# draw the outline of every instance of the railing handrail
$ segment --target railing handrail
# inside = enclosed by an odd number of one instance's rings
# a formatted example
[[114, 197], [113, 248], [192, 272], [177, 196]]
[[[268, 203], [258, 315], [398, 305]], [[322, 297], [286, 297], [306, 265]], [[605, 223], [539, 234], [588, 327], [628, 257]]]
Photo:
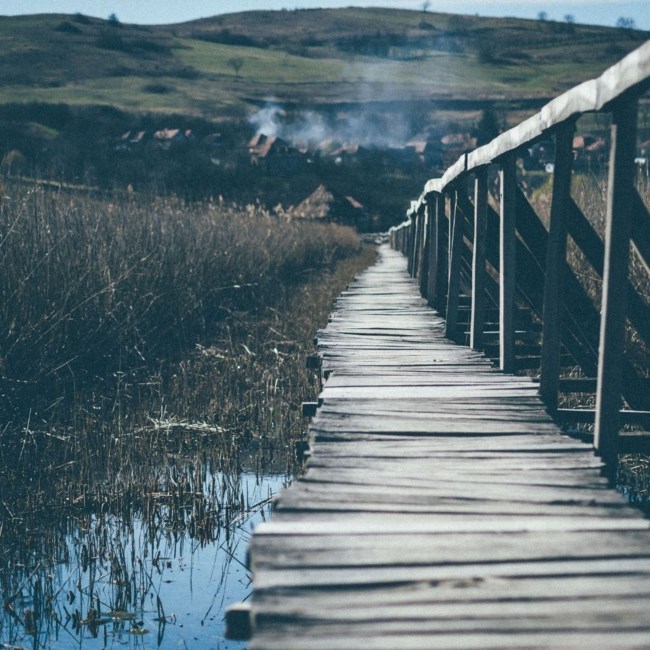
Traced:
[[638, 86], [648, 83], [650, 76], [650, 40], [609, 68], [598, 77], [579, 84], [549, 102], [539, 111], [516, 126], [502, 133], [486, 144], [460, 156], [439, 178], [430, 179], [425, 185], [422, 195], [412, 204], [409, 214], [413, 213], [422, 207], [427, 195], [431, 193], [441, 193], [464, 173], [495, 162], [502, 156], [543, 138], [561, 124], [587, 113], [601, 111], [622, 95]]
[[[615, 462], [619, 441], [621, 396], [650, 422], [650, 396], [639, 389], [636, 371], [624, 357], [625, 322], [628, 293], [635, 311], [630, 320], [642, 339], [650, 345], [650, 307], [637, 296], [627, 277], [630, 241], [647, 271], [650, 267], [650, 215], [634, 185], [638, 100], [650, 85], [650, 40], [597, 77], [573, 88], [547, 103], [540, 111], [481, 147], [462, 155], [438, 178], [429, 179], [418, 199], [411, 202], [406, 221], [390, 229], [392, 245], [408, 255], [408, 272], [419, 278], [422, 293], [446, 318], [446, 331], [452, 336], [457, 327], [462, 272], [467, 275], [466, 238], [472, 250], [471, 273], [471, 319], [470, 346], [480, 349], [483, 341], [484, 299], [487, 291], [498, 292], [500, 369], [514, 369], [516, 290], [525, 295], [525, 300], [543, 320], [540, 393], [552, 412], [557, 412], [561, 345], [566, 344], [562, 327], [562, 311], [573, 311], [586, 321], [598, 320], [598, 313], [574, 275], [568, 278], [566, 260], [567, 234], [584, 250], [592, 266], [596, 249], [604, 259], [593, 266], [604, 279], [599, 332], [590, 325], [572, 324], [573, 355], [594, 374], [591, 349], [597, 357], [597, 387], [594, 443], [602, 455]], [[588, 112], [611, 112], [612, 118], [605, 242], [600, 239], [571, 197], [573, 166], [572, 142], [577, 119]], [[516, 152], [542, 139], [556, 139], [551, 214], [548, 230], [542, 223], [516, 184]], [[495, 163], [500, 168], [499, 214], [487, 203], [487, 168]], [[521, 257], [532, 268], [520, 278], [526, 287], [519, 287], [515, 259]], [[498, 243], [493, 232], [487, 249], [487, 222], [499, 225]], [[563, 306], [565, 285], [577, 303]], [[474, 178], [474, 198], [468, 198], [468, 179]], [[489, 263], [498, 275], [498, 283], [486, 272]], [[540, 298], [539, 277], [543, 284]]]

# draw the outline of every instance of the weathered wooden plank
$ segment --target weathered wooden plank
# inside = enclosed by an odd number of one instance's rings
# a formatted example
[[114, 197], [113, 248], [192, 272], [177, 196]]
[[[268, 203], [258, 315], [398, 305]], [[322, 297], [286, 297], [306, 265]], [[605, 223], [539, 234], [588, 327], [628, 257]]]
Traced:
[[[449, 397], [457, 397], [462, 399], [467, 393], [462, 386], [456, 387], [451, 385], [431, 386], [419, 386], [389, 386], [385, 394], [396, 399], [420, 398], [425, 400]], [[474, 397], [499, 397], [504, 391], [510, 395], [525, 396], [536, 393], [536, 386], [532, 384], [522, 384], [518, 386], [489, 386], [481, 387], [474, 385], [471, 392]], [[333, 386], [326, 394], [332, 398], [366, 399], [377, 396], [380, 390], [375, 386], [353, 386], [337, 388]]]
[[[480, 625], [476, 623], [463, 632], [452, 635], [432, 631], [430, 635], [414, 634], [411, 629], [397, 633], [373, 633], [366, 623], [353, 635], [350, 629], [311, 627], [309, 633], [309, 650], [357, 650], [360, 646], [367, 650], [429, 650], [433, 647], [457, 650], [471, 650], [486, 649], [499, 650], [509, 648], [582, 648], [586, 647], [627, 648], [647, 647], [650, 633], [644, 629], [613, 632], [603, 631], [565, 630], [561, 632], [530, 630], [516, 634], [494, 631], [484, 632], [479, 629]], [[249, 650], [304, 650], [304, 638], [296, 639], [296, 627], [285, 622], [276, 625], [262, 645], [253, 640]]]
[[[295, 542], [288, 546], [284, 535], [267, 532], [260, 539], [259, 548], [255, 548], [254, 557], [262, 563], [272, 563], [276, 566], [331, 566], [363, 566], [399, 565], [405, 561], [416, 565], [425, 564], [466, 563], [475, 565], [485, 562], [525, 562], [551, 560], [578, 561], [589, 561], [595, 557], [594, 544], [606, 542], [614, 558], [648, 556], [647, 532], [632, 531], [567, 531], [561, 536], [537, 532], [514, 533], [506, 536], [499, 533], [465, 533], [457, 547], [450, 546], [445, 535], [387, 533], [378, 537], [358, 534], [321, 536], [307, 534], [296, 537]], [[637, 589], [650, 590], [647, 585], [637, 585]], [[486, 558], [486, 548], [490, 548], [490, 556]], [[407, 555], [405, 545], [409, 547]]]
[[[417, 488], [391, 486], [390, 495], [381, 496], [376, 485], [370, 486], [346, 485], [341, 494], [322, 483], [316, 483], [294, 491], [288, 490], [277, 502], [277, 512], [296, 511], [303, 513], [308, 511], [338, 513], [395, 513], [469, 517], [498, 516], [508, 520], [514, 517], [529, 517], [536, 521], [543, 520], [550, 525], [567, 518], [577, 518], [577, 522], [594, 518], [625, 519], [631, 515], [623, 503], [608, 503], [602, 507], [591, 506], [594, 495], [575, 493], [560, 494], [555, 487], [544, 489], [538, 485], [527, 494], [522, 486], [517, 486], [522, 495], [519, 499], [508, 498], [507, 489], [486, 485], [481, 486], [486, 492], [486, 498], [473, 498], [469, 495], [461, 497], [452, 497], [432, 491], [426, 495], [416, 494]], [[535, 492], [546, 499], [526, 499], [526, 495]]]
[[[373, 567], [371, 571], [356, 571], [348, 567], [305, 567], [274, 569], [271, 564], [256, 574], [256, 587], [261, 589], [306, 587], [325, 588], [374, 586], [381, 588], [385, 586], [419, 582], [460, 580], [497, 580], [539, 577], [540, 578], [601, 575], [622, 576], [633, 573], [637, 575], [639, 580], [647, 581], [650, 576], [650, 557], [621, 558], [621, 557], [595, 559], [582, 562], [573, 559], [526, 562], [486, 562], [474, 564], [452, 564], [403, 566], [397, 565], [391, 566]], [[553, 528], [548, 531], [554, 534], [566, 533], [567, 529]]]
[[536, 382], [497, 373], [483, 356], [443, 340], [443, 322], [417, 300], [400, 301], [400, 295], [417, 293], [417, 283], [395, 281], [406, 274], [404, 261], [382, 248], [379, 267], [391, 272], [366, 272], [337, 305], [337, 314], [319, 338], [319, 354], [330, 373], [320, 396], [321, 405], [310, 426], [311, 454], [304, 476], [279, 496], [271, 520], [257, 527], [250, 551], [255, 590], [251, 603], [252, 649], [293, 648], [428, 648], [583, 647], [586, 640], [596, 647], [644, 646], [650, 637], [646, 616], [650, 595], [650, 525], [609, 484], [602, 472], [603, 464], [586, 445], [561, 435], [536, 395]]
[[[536, 629], [540, 631], [559, 624], [569, 625], [576, 630], [590, 630], [602, 616], [603, 608], [609, 607], [608, 612], [612, 618], [617, 618], [621, 627], [639, 629], [639, 619], [643, 611], [643, 601], [639, 599], [612, 598], [590, 599], [574, 602], [567, 598], [559, 602], [550, 599], [539, 599], [533, 608], [521, 603], [513, 603], [509, 606], [512, 612], [511, 618], [504, 615], [503, 604], [477, 601], [472, 603], [472, 616], [467, 616], [467, 603], [419, 601], [416, 597], [409, 603], [383, 603], [371, 598], [369, 606], [359, 603], [351, 610], [344, 599], [323, 611], [308, 609], [307, 603], [296, 603], [294, 611], [295, 615], [311, 624], [321, 621], [325, 612], [331, 622], [346, 622], [373, 624], [377, 621], [390, 622], [392, 629], [398, 629], [400, 620], [405, 626], [409, 621], [424, 624], [426, 620], [439, 622], [438, 633], [450, 632], [472, 626], [489, 628], [502, 633]], [[303, 591], [303, 597], [309, 595]]]
[[[639, 576], [634, 574], [629, 575], [561, 576], [537, 576], [533, 578], [520, 577], [516, 580], [443, 580], [431, 582], [420, 581], [394, 585], [389, 589], [363, 589], [349, 590], [333, 588], [327, 591], [304, 588], [287, 589], [281, 596], [262, 590], [258, 592], [265, 601], [270, 611], [281, 613], [293, 610], [301, 611], [305, 598], [317, 596], [324, 610], [375, 604], [418, 604], [443, 602], [464, 603], [469, 606], [476, 602], [488, 603], [493, 602], [499, 603], [502, 607], [519, 599], [539, 601], [556, 600], [564, 609], [570, 601], [577, 602], [576, 594], [585, 594], [584, 600], [594, 602], [625, 600], [646, 600], [650, 591], [646, 584], [639, 582]], [[575, 544], [580, 546], [580, 539], [576, 536]], [[268, 538], [269, 543], [273, 543], [273, 538]], [[309, 544], [309, 538], [302, 539]]]

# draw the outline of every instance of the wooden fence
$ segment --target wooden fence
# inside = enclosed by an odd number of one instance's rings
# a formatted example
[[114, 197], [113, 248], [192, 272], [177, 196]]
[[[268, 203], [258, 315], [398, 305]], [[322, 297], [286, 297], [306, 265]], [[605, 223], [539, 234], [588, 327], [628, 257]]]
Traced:
[[[624, 424], [650, 430], [650, 383], [647, 370], [632, 362], [624, 352], [628, 334], [642, 346], [650, 346], [650, 306], [629, 280], [630, 251], [642, 273], [650, 276], [650, 214], [638, 192], [636, 158], [638, 108], [640, 99], [650, 86], [650, 40], [597, 78], [579, 85], [548, 103], [541, 111], [476, 150], [462, 155], [441, 177], [428, 181], [420, 198], [412, 203], [407, 222], [391, 229], [391, 244], [408, 256], [409, 273], [418, 279], [423, 296], [446, 318], [446, 335], [495, 357], [502, 371], [511, 372], [533, 364], [536, 349], [541, 395], [551, 413], [570, 422], [594, 422], [593, 443], [599, 453], [614, 465], [619, 452], [648, 450], [650, 436], [642, 431], [620, 433]], [[605, 233], [603, 240], [571, 196], [574, 161], [573, 142], [577, 120], [586, 113], [611, 113]], [[518, 155], [536, 143], [551, 139], [556, 143], [549, 224], [545, 226], [517, 183]], [[567, 236], [571, 238], [602, 282], [600, 312], [567, 261]], [[560, 393], [587, 393], [595, 391], [595, 408], [558, 408]], [[564, 377], [563, 364], [581, 368], [580, 376]], [[495, 170], [498, 174], [498, 191], [491, 201], [489, 189]]]

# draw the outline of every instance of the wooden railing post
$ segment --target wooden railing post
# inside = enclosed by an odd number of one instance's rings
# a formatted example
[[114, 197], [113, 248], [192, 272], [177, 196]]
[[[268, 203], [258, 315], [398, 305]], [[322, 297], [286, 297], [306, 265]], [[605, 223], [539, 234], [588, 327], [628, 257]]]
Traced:
[[459, 190], [454, 189], [450, 223], [450, 238], [447, 291], [446, 324], [445, 334], [447, 338], [454, 340], [457, 336], [458, 313], [460, 286], [461, 261], [463, 236], [463, 215], [459, 208], [457, 194]]
[[411, 218], [413, 222], [414, 233], [413, 238], [413, 245], [412, 254], [413, 258], [412, 263], [411, 274], [413, 278], [417, 277], [419, 263], [419, 259], [421, 232], [421, 221], [419, 211], [412, 210], [412, 214]]
[[428, 298], [428, 270], [429, 260], [430, 238], [430, 229], [429, 222], [431, 218], [427, 203], [423, 202], [420, 208], [422, 215], [422, 239], [420, 260], [419, 279], [420, 294], [425, 298]]
[[474, 192], [474, 239], [472, 265], [472, 294], [470, 336], [470, 347], [477, 350], [482, 347], [484, 323], [484, 314], [486, 271], [486, 248], [488, 193], [488, 167], [483, 167], [476, 170]]
[[571, 182], [573, 155], [572, 146], [575, 127], [573, 121], [561, 124], [556, 134], [556, 146], [553, 181], [552, 200], [545, 271], [543, 314], [542, 349], [540, 377], [540, 395], [551, 412], [555, 412], [558, 405], [558, 398], [563, 297], [563, 285], [562, 280], [565, 274], [567, 231], [567, 215], [571, 205]]
[[447, 200], [444, 194], [440, 193], [437, 197], [436, 202], [436, 214], [438, 246], [438, 261], [436, 277], [435, 302], [434, 307], [443, 313], [446, 308], [446, 302], [448, 275], [449, 254], [446, 242], [450, 237], [450, 220], [447, 216]]
[[428, 236], [427, 235], [428, 247], [427, 278], [427, 285], [426, 296], [428, 304], [432, 307], [435, 303], [437, 287], [437, 279], [440, 241], [438, 235], [438, 200], [440, 195], [437, 194], [433, 197], [428, 197], [426, 201]]
[[618, 449], [619, 411], [621, 406], [622, 360], [624, 352], [626, 303], [627, 293], [624, 288], [627, 282], [635, 174], [634, 162], [636, 147], [638, 100], [634, 98], [626, 100], [614, 108], [612, 118], [605, 238], [605, 251], [598, 368], [594, 445], [602, 456], [615, 463]]
[[419, 207], [415, 213], [416, 225], [416, 257], [414, 269], [414, 277], [420, 279], [421, 279], [423, 264], [423, 258], [425, 242], [425, 215], [423, 207]]
[[500, 311], [499, 315], [500, 329], [500, 367], [505, 373], [514, 371], [515, 353], [515, 333], [514, 314], [515, 310], [516, 260], [515, 208], [516, 196], [516, 156], [514, 151], [506, 154], [500, 161], [501, 165], [499, 174], [500, 180]]
[[410, 217], [409, 222], [407, 238], [407, 270], [410, 276], [413, 277], [414, 250], [415, 234], [415, 225], [414, 221], [412, 217]]

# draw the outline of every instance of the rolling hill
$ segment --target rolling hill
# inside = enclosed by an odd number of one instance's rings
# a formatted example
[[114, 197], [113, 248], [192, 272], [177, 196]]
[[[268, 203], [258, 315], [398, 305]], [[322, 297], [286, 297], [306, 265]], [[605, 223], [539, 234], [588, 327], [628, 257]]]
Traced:
[[409, 11], [351, 8], [238, 13], [174, 25], [147, 27], [89, 18], [80, 14], [0, 17], [0, 102], [35, 102], [109, 105], [127, 111], [158, 111], [217, 117], [238, 116], [270, 98], [291, 106], [322, 108], [373, 101], [397, 102], [426, 101], [449, 107], [484, 100], [500, 101], [533, 100], [539, 102], [599, 73], [649, 37], [647, 32], [545, 21], [487, 18]]
[[[0, 172], [53, 179], [77, 185], [176, 193], [187, 200], [220, 197], [241, 203], [263, 201], [268, 207], [297, 205], [322, 184], [363, 204], [384, 225], [395, 222], [424, 182], [480, 136], [490, 136], [527, 116], [557, 94], [598, 74], [649, 38], [649, 32], [544, 21], [487, 18], [411, 11], [351, 8], [237, 13], [174, 25], [140, 26], [76, 15], [53, 14], [0, 18]], [[279, 144], [287, 155], [254, 164], [246, 143], [256, 131], [283, 138], [290, 144]]]

